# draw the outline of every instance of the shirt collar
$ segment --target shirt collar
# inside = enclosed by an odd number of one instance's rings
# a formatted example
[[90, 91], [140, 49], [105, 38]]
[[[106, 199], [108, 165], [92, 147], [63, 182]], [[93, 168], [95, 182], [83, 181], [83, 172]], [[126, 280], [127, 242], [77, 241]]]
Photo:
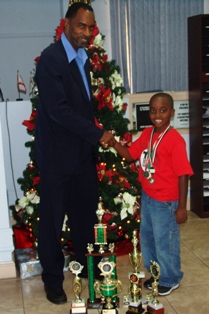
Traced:
[[85, 51], [85, 49], [81, 48], [79, 48], [77, 52], [75, 50], [70, 43], [66, 37], [64, 33], [62, 33], [61, 38], [62, 43], [66, 52], [69, 64], [74, 58], [79, 57], [82, 61], [83, 65], [84, 65], [88, 57]]

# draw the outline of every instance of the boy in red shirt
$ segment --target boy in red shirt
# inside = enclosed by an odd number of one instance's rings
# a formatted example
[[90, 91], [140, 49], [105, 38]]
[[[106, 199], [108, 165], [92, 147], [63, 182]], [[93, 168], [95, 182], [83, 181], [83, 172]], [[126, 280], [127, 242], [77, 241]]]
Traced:
[[[145, 267], [149, 270], [151, 260], [159, 264], [161, 272], [158, 289], [159, 295], [168, 295], [173, 290], [178, 288], [183, 275], [181, 271], [180, 250], [180, 235], [179, 224], [184, 223], [187, 219], [187, 214], [186, 205], [188, 186], [188, 177], [192, 175], [193, 171], [187, 157], [185, 141], [177, 131], [170, 126], [170, 119], [174, 116], [173, 99], [169, 94], [163, 93], [157, 93], [151, 97], [149, 114], [151, 121], [154, 126], [144, 129], [140, 137], [128, 148], [115, 141], [114, 147], [117, 152], [129, 162], [132, 162], [139, 159], [140, 165], [138, 179], [142, 186], [141, 207], [140, 243]], [[144, 282], [144, 286], [149, 289], [152, 289], [153, 278], [152, 277]]]

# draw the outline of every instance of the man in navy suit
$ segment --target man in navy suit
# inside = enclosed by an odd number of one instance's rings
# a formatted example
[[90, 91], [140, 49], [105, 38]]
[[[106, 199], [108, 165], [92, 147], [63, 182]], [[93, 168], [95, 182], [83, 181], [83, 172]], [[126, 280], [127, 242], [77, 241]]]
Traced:
[[46, 294], [48, 300], [56, 304], [66, 303], [67, 298], [63, 288], [64, 277], [63, 273], [64, 259], [60, 243], [61, 233], [65, 212], [68, 216], [69, 224], [76, 260], [84, 266], [83, 276], [87, 276], [87, 264], [85, 255], [87, 243], [94, 243], [94, 224], [97, 223], [96, 212], [98, 201], [98, 182], [96, 168], [98, 143], [102, 144], [104, 148], [113, 145], [114, 138], [112, 133], [98, 128], [94, 122], [90, 77], [90, 63], [84, 48], [89, 44], [95, 24], [95, 17], [92, 7], [84, 3], [71, 4], [66, 14], [65, 21], [65, 29], [60, 40], [46, 48], [43, 52], [37, 65], [36, 80], [39, 92], [39, 103], [36, 123], [35, 146], [35, 154], [40, 173], [40, 215], [38, 245], [39, 258], [43, 269], [42, 277]]

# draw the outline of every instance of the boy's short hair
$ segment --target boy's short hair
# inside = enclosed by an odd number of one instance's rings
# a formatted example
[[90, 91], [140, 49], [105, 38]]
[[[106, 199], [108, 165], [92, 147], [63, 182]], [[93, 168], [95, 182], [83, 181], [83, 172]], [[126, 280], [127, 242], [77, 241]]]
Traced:
[[160, 97], [166, 98], [167, 102], [170, 104], [172, 109], [174, 108], [174, 103], [173, 99], [171, 95], [167, 93], [159, 92], [161, 93], [154, 94], [150, 99], [149, 104], [151, 103], [153, 99]]

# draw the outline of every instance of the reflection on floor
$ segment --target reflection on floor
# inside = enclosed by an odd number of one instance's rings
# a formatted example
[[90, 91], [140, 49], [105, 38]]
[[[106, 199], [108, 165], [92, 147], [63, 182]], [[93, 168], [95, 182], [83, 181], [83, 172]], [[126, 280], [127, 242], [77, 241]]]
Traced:
[[[181, 247], [182, 269], [184, 276], [179, 288], [166, 297], [159, 297], [160, 302], [164, 304], [165, 314], [186, 314], [209, 313], [209, 219], [201, 219], [191, 212], [189, 212], [189, 218], [187, 222], [181, 226]], [[55, 305], [49, 302], [45, 297], [42, 281], [40, 276], [21, 280], [20, 278], [0, 280], [0, 314], [7, 314], [11, 313], [18, 314], [68, 314], [70, 310], [71, 301], [74, 297], [71, 286], [73, 276], [69, 270], [65, 274], [64, 288], [68, 297], [68, 303], [61, 305]], [[128, 275], [132, 268], [129, 262], [128, 256], [121, 256], [117, 258], [117, 268], [118, 278], [123, 282], [123, 291], [120, 296], [120, 302], [119, 313], [124, 314], [128, 309], [122, 305], [123, 295], [126, 294], [129, 286]], [[88, 282], [85, 278], [82, 282], [83, 288], [82, 297], [88, 298]], [[142, 265], [141, 270], [145, 272], [146, 278], [150, 278], [148, 272], [144, 270]], [[98, 310], [88, 310], [89, 314], [93, 313], [97, 314]], [[148, 291], [144, 287], [142, 292], [144, 297]]]

